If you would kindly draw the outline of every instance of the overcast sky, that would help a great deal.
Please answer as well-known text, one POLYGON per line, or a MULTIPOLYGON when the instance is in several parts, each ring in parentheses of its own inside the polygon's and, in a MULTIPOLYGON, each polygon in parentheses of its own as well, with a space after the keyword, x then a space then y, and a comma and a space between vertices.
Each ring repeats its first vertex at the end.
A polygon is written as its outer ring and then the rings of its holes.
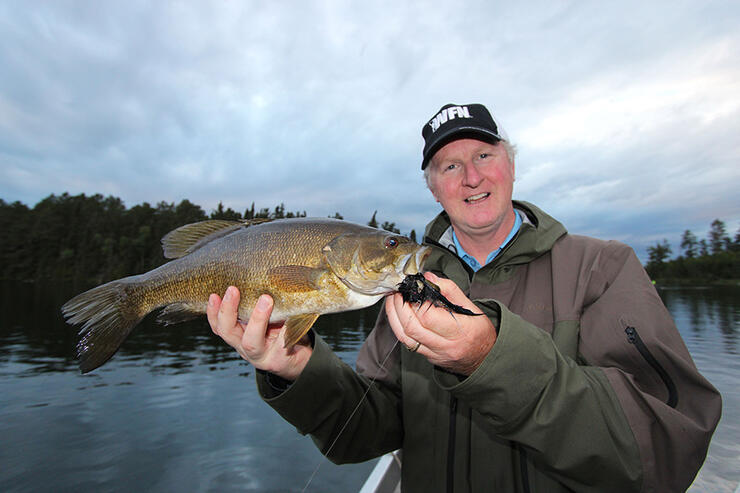
POLYGON ((405 234, 413 228, 419 233, 439 209, 424 184, 420 169, 422 124, 447 102, 487 104, 518 148, 514 197, 534 202, 563 222, 570 232, 625 241, 645 259, 645 247, 667 237, 678 254, 681 233, 687 228, 703 238, 715 217, 723 220, 733 238, 740 224, 740 1, 505 2, 340 2, 296 1, 127 2, 0 1, 0 197, 7 202, 19 200, 31 206, 52 193, 114 195, 129 205, 188 199, 210 212, 220 202, 241 212, 254 201, 258 209, 284 203, 287 209, 324 217, 338 211, 348 220, 366 223, 375 209, 379 220, 395 221, 405 234))

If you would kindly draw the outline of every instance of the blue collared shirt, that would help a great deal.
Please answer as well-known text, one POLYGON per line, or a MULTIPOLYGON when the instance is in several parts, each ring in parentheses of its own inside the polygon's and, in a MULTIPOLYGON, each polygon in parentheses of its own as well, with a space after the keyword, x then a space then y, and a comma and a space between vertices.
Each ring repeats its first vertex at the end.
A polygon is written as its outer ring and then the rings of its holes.
MULTIPOLYGON (((519 230, 522 224, 521 213, 515 209, 515 222, 511 230, 500 246, 496 249, 489 253, 486 259, 486 264, 490 263, 514 237, 519 230)), ((463 248, 453 230, 452 236, 458 256, 468 264, 474 271, 478 271, 482 266, 475 258, 467 253, 463 248)))

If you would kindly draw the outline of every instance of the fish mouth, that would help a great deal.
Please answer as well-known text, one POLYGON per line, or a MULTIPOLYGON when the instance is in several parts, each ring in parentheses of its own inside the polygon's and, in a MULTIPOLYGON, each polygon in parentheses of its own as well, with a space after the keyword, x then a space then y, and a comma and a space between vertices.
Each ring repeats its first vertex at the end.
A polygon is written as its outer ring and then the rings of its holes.
POLYGON ((419 273, 424 263, 431 253, 430 247, 424 246, 419 248, 415 253, 409 254, 408 258, 404 264, 402 271, 404 275, 411 275, 419 273))
POLYGON ((485 192, 483 193, 477 194, 464 199, 465 202, 469 204, 473 204, 483 200, 489 197, 490 196, 490 192, 485 192))

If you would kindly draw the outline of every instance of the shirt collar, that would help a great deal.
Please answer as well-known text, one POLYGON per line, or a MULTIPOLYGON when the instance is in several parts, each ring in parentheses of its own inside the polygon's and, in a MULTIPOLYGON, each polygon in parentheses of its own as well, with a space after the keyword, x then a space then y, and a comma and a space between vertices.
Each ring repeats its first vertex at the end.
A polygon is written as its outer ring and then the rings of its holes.
MULTIPOLYGON (((449 228, 443 236, 447 236, 447 232, 451 231, 451 244, 445 245, 449 248, 454 246, 458 256, 470 266, 474 271, 478 271, 482 266, 475 258, 467 253, 460 244, 453 228, 449 228)), ((515 209, 515 221, 509 233, 500 246, 496 249, 490 252, 487 257, 484 265, 490 263, 514 237, 519 230, 522 224, 522 220, 521 213, 515 209)))

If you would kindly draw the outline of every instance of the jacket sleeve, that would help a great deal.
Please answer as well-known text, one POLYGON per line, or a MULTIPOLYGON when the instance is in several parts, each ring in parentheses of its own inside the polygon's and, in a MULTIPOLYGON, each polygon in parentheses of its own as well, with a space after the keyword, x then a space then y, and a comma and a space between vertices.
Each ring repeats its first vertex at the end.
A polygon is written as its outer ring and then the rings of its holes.
POLYGON ((335 463, 348 463, 365 461, 401 447, 403 432, 400 407, 400 391, 394 379, 396 372, 392 367, 393 355, 383 354, 381 361, 388 356, 383 375, 361 376, 341 360, 320 337, 316 334, 313 353, 306 367, 299 377, 284 390, 279 390, 270 384, 268 375, 257 372, 257 384, 261 397, 287 421, 294 425, 301 434, 310 434, 320 451, 335 463))
POLYGON ((476 303, 488 313, 500 310, 501 320, 498 339, 482 365, 463 382, 438 371, 434 374, 437 382, 486 417, 501 437, 520 443, 535 463, 573 491, 686 491, 703 462, 712 433, 720 417, 721 403, 719 394, 698 372, 671 318, 632 250, 616 242, 609 242, 590 266, 581 289, 585 293, 576 322, 580 324, 578 353, 583 357, 576 361, 561 354, 549 334, 528 322, 493 300, 481 300, 476 303))

